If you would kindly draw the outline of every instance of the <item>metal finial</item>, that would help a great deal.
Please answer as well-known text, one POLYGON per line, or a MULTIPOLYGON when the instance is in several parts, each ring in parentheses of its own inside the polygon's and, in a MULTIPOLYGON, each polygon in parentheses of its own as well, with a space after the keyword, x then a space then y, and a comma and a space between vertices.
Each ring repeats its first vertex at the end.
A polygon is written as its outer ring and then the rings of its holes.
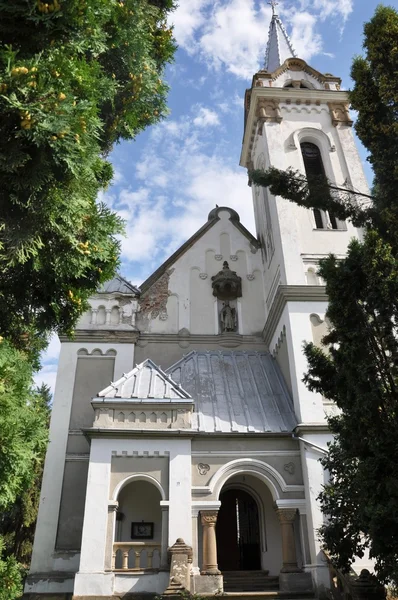
POLYGON ((276 7, 276 6, 280 3, 275 0, 271 0, 267 3, 272 7, 273 15, 274 17, 276 13, 275 11, 276 7))

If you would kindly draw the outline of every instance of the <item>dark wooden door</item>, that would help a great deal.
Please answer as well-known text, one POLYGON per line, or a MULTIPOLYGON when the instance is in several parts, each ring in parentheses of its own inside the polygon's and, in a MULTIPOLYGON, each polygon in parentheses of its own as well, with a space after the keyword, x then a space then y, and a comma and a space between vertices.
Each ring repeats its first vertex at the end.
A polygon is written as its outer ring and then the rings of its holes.
POLYGON ((261 570, 259 522, 258 507, 253 497, 245 491, 231 489, 221 493, 220 497, 221 505, 218 516, 216 529, 218 561, 220 571, 251 570, 261 570))

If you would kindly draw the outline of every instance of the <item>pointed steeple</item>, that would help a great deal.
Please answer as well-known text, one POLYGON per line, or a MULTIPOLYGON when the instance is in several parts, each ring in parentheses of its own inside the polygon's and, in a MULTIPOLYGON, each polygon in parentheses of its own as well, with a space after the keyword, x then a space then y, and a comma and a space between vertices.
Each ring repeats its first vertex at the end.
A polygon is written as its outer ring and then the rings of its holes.
POLYGON ((272 72, 282 65, 287 58, 298 57, 293 47, 290 39, 285 29, 281 20, 276 12, 276 7, 279 3, 275 0, 271 0, 267 3, 271 5, 273 13, 269 31, 269 37, 265 57, 265 63, 264 67, 266 71, 272 72))

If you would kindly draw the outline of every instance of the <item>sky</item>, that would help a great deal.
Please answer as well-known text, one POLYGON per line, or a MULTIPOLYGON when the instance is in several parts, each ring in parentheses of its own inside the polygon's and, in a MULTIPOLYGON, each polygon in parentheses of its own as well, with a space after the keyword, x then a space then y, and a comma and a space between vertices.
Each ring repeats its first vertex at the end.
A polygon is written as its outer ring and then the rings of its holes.
MULTIPOLYGON (((251 192, 247 184, 247 173, 239 165, 243 131, 243 100, 245 89, 250 87, 252 77, 263 65, 272 11, 266 0, 179 0, 179 6, 171 18, 179 47, 173 64, 167 68, 166 78, 170 86, 168 102, 170 112, 167 119, 141 134, 136 140, 119 144, 110 156, 115 172, 113 184, 100 198, 121 215, 126 221, 126 236, 121 241, 121 275, 138 286, 172 253, 207 221, 208 212, 217 204, 232 207, 238 212, 244 225, 255 234, 251 192)), ((290 36, 298 56, 322 73, 331 73, 343 79, 342 89, 349 89, 352 84, 349 74, 352 58, 362 52, 363 24, 371 18, 380 0, 280 0, 277 10, 290 36)), ((44 382, 54 388, 60 343, 55 336, 42 360, 43 367, 36 377, 37 384, 44 382)), ((372 177, 365 150, 360 145, 360 152, 369 181, 372 177)), ((398 9, 398 0, 393 0, 387 3, 398 9)))

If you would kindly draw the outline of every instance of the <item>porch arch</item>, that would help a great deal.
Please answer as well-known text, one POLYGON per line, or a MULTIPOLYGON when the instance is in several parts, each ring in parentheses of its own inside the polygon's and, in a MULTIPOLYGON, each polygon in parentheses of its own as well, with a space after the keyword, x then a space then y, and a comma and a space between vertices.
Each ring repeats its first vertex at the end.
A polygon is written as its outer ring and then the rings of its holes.
POLYGON ((222 467, 214 474, 209 483, 212 494, 218 499, 222 488, 230 478, 236 475, 243 474, 252 475, 263 481, 267 486, 271 493, 274 502, 280 499, 282 493, 286 488, 286 484, 282 476, 272 467, 266 463, 255 459, 248 458, 232 460, 222 467))
POLYGON ((137 473, 130 475, 120 482, 117 485, 114 490, 111 501, 112 503, 116 503, 118 501, 118 497, 121 491, 125 486, 134 481, 140 481, 138 480, 146 481, 152 484, 157 488, 161 495, 161 499, 162 501, 166 500, 166 495, 164 490, 162 486, 159 481, 152 476, 144 473, 137 473))

